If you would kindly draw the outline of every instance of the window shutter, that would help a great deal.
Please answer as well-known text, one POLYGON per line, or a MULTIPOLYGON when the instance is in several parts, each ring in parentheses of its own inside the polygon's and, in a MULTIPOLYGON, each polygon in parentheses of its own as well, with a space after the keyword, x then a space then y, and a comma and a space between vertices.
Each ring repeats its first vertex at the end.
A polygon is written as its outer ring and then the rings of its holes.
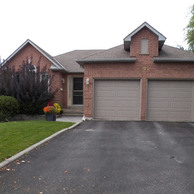
POLYGON ((148 51, 148 39, 142 39, 141 42, 141 54, 149 54, 148 51))

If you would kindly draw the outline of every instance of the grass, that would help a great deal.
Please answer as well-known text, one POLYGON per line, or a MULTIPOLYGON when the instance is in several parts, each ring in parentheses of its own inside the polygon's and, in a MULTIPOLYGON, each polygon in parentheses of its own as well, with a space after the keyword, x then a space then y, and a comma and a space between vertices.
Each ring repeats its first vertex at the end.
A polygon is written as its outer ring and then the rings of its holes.
POLYGON ((50 121, 50 122, 42 120, 36 120, 34 121, 20 121, 14 122, 0 123, 0 162, 1 162, 17 153, 34 144, 62 129, 69 127, 75 123, 69 122, 54 122, 50 121))

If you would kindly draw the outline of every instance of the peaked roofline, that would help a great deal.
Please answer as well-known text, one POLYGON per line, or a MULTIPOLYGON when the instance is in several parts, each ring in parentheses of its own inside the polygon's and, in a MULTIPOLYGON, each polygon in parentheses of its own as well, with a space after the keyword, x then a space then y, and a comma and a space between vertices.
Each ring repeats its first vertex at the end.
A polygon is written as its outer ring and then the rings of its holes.
POLYGON ((145 27, 146 27, 151 31, 158 36, 159 48, 160 49, 161 49, 166 39, 166 37, 154 28, 149 24, 146 22, 145 22, 142 24, 133 31, 128 35, 124 38, 124 49, 126 50, 130 50, 130 45, 132 36, 133 36, 138 32, 145 27))
POLYGON ((28 39, 19 47, 5 60, 1 63, 2 66, 12 59, 15 55, 19 52, 28 44, 32 45, 35 49, 36 49, 45 57, 54 65, 51 66, 51 70, 53 67, 53 69, 58 70, 62 70, 67 71, 59 62, 46 52, 33 42, 29 39, 28 39))

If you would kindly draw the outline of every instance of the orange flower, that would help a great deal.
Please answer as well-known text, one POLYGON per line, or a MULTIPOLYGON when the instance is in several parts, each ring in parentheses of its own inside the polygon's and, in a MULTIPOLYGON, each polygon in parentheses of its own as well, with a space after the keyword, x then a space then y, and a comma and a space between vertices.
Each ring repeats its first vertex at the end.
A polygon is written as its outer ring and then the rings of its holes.
POLYGON ((51 106, 47 106, 43 108, 44 113, 47 114, 56 113, 56 111, 55 107, 51 106))

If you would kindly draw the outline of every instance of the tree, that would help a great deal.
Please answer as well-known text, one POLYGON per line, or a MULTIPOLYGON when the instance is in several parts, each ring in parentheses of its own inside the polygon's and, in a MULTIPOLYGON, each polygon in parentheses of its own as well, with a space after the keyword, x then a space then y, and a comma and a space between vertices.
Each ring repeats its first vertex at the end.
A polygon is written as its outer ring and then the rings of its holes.
POLYGON ((189 50, 193 52, 194 52, 194 4, 191 9, 191 15, 192 13, 189 23, 186 28, 186 40, 189 46, 189 50))
POLYGON ((43 113, 43 107, 47 104, 49 100, 53 98, 57 90, 57 89, 51 92, 51 84, 53 80, 54 77, 49 75, 49 73, 47 70, 47 66, 40 68, 41 58, 39 60, 36 67, 32 64, 32 57, 31 60, 27 60, 22 63, 20 67, 16 70, 15 68, 8 67, 8 65, 5 65, 0 68, 0 95, 9 96, 15 97, 18 101, 20 105, 20 113, 27 114, 38 114, 43 113))
POLYGON ((177 49, 178 48, 181 50, 185 50, 185 48, 181 45, 177 45, 177 49))

